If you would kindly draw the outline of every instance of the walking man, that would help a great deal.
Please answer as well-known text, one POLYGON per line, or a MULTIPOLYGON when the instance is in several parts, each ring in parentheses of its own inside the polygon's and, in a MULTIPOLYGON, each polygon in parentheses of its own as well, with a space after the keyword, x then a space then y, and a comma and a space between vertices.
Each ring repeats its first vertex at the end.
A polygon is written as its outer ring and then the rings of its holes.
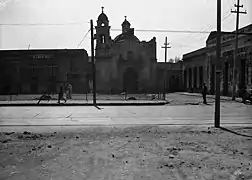
POLYGON ((58 104, 60 104, 60 100, 64 100, 66 104, 66 99, 64 97, 64 91, 63 86, 60 86, 60 89, 58 97, 58 104))
POLYGON ((203 103, 206 104, 207 104, 206 96, 207 94, 207 87, 205 83, 204 82, 202 91, 203 103))

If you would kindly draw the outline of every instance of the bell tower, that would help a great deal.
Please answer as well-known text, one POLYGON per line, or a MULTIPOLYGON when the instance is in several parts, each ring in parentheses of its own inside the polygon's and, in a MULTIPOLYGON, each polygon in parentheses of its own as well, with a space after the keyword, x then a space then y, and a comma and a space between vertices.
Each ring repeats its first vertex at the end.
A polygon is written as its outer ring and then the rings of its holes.
POLYGON ((108 51, 110 47, 111 42, 110 31, 109 21, 108 18, 104 12, 104 7, 102 7, 102 12, 98 17, 96 29, 96 36, 95 34, 96 42, 96 56, 100 57, 101 56, 108 56, 108 51))
POLYGON ((122 33, 124 33, 128 31, 129 29, 130 31, 130 29, 131 23, 130 25, 129 20, 128 22, 126 18, 128 17, 126 16, 125 15, 125 19, 123 23, 122 24, 122 33))

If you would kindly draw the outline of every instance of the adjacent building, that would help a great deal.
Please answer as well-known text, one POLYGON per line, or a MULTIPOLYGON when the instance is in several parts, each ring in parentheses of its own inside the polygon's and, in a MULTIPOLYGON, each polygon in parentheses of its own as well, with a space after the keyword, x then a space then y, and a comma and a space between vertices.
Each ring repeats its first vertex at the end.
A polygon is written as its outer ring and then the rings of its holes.
POLYGON ((206 52, 206 48, 202 48, 197 50, 183 55, 183 77, 184 89, 188 91, 189 92, 201 92, 201 90, 204 82, 205 83, 207 84, 209 76, 208 75, 208 70, 209 72, 208 65, 207 56, 206 52))
POLYGON ((12 94, 16 93, 21 94, 35 94, 45 92, 58 92, 59 86, 63 85, 66 83, 72 84, 74 93, 85 93, 89 88, 89 81, 91 81, 90 73, 91 67, 89 62, 88 64, 88 56, 86 51, 82 49, 61 49, 53 50, 45 49, 43 50, 0 50, 0 94, 12 94))
POLYGON ((183 76, 182 78, 183 70, 183 63, 184 62, 180 61, 176 63, 172 63, 168 62, 168 63, 163 62, 159 62, 157 63, 156 72, 156 85, 158 92, 163 92, 165 88, 165 92, 169 93, 183 91, 183 76))
MULTIPOLYGON (((216 32, 211 32, 206 42, 206 47, 200 49, 190 53, 183 55, 184 66, 183 68, 184 86, 188 92, 198 92, 198 87, 201 87, 202 82, 206 83, 211 94, 215 94, 215 87, 216 57, 216 32), (202 70, 199 69, 203 67, 203 77, 202 74, 202 70), (201 66, 199 68, 198 64, 201 66)), ((241 91, 244 86, 248 89, 252 87, 252 47, 252 36, 248 33, 252 33, 252 24, 249 25, 244 27, 239 30, 238 43, 238 58, 236 62, 237 76, 237 85, 236 89, 237 95, 241 95, 241 91)), ((232 96, 233 71, 235 43, 235 30, 232 34, 225 32, 222 33, 221 42, 221 91, 222 95, 228 96, 232 96)))

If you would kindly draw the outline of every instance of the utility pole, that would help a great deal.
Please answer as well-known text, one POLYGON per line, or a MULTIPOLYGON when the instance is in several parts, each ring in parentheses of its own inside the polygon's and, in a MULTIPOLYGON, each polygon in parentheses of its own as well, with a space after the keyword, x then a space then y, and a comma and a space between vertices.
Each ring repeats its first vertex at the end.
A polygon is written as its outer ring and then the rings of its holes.
POLYGON ((221 29, 221 0, 217 0, 217 28, 216 45, 216 85, 215 102, 215 126, 216 128, 220 127, 220 83, 221 65, 221 29))
MULTIPOLYGON (((166 85, 167 87, 166 83, 166 79, 167 73, 165 68, 164 73, 164 87, 163 96, 163 100, 166 100, 166 85)), ((162 47, 163 48, 165 49, 165 63, 167 63, 167 49, 172 47, 168 46, 169 44, 167 41, 167 37, 165 37, 165 41, 164 45, 166 46, 162 47)))
POLYGON ((92 63, 93 79, 93 104, 96 105, 96 69, 95 65, 94 50, 94 39, 93 24, 93 20, 90 20, 91 30, 91 53, 92 63))
POLYGON ((234 52, 233 69, 233 78, 232 82, 233 86, 232 93, 232 100, 235 100, 236 86, 236 73, 237 75, 236 68, 236 62, 238 59, 238 38, 239 22, 239 14, 246 14, 246 11, 242 12, 241 10, 240 12, 240 8, 243 8, 243 5, 240 5, 240 0, 237 0, 237 6, 236 4, 234 5, 237 9, 233 11, 232 9, 231 12, 232 13, 236 13, 236 31, 235 48, 234 52))

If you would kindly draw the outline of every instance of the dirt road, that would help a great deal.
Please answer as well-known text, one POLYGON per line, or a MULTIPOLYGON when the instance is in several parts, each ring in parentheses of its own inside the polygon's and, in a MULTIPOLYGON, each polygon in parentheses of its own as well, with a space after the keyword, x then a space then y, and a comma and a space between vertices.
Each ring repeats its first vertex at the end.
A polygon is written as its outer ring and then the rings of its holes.
POLYGON ((148 179, 153 180, 174 179, 178 180, 199 179, 211 180, 214 179, 236 179, 241 178, 248 179, 252 179, 252 128, 232 128, 232 131, 245 136, 239 135, 218 129, 211 128, 173 127, 144 126, 124 127, 92 127, 60 130, 47 132, 1 132, 0 137, 0 179, 12 180, 16 179, 21 180, 47 179, 57 180, 55 179, 94 180, 101 179, 108 180, 112 179, 116 180, 121 179, 148 179))

